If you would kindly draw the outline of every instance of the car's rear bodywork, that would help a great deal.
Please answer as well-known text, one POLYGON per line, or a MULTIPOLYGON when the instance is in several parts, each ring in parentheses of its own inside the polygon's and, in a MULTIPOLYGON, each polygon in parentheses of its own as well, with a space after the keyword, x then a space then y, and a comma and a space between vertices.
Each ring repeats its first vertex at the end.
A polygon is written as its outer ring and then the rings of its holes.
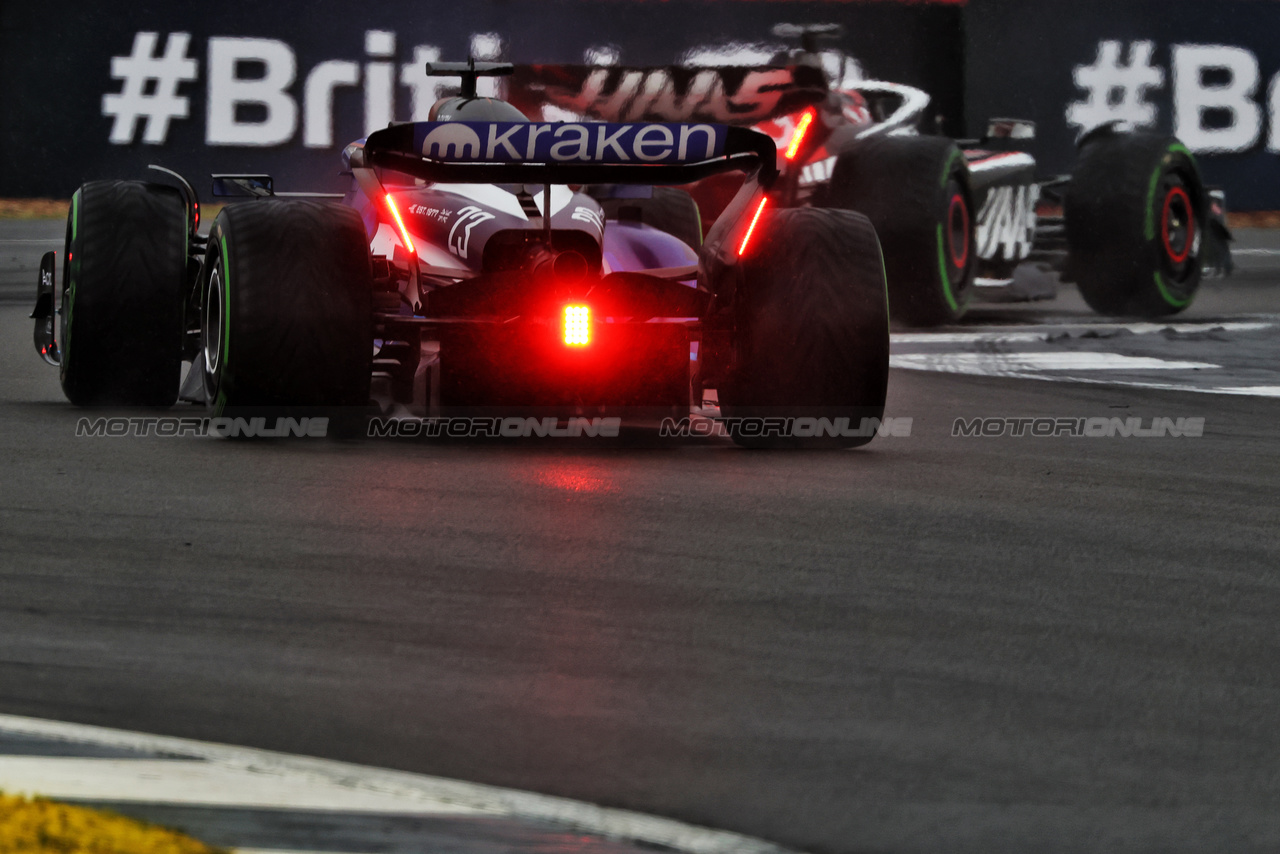
POLYGON ((395 377, 403 395, 443 407, 551 408, 582 412, 610 409, 687 414, 701 322, 714 297, 695 250, 666 233, 637 222, 607 222, 598 200, 570 186, 611 185, 624 194, 629 185, 681 184, 728 170, 746 169, 745 194, 758 195, 774 173, 768 141, 751 131, 706 123, 504 123, 430 122, 395 126, 376 133, 343 152, 355 183, 346 200, 364 215, 378 269, 376 323, 382 367, 395 377), (433 374, 420 379, 425 357, 433 374), (570 329, 576 322, 584 332, 576 338, 570 329))

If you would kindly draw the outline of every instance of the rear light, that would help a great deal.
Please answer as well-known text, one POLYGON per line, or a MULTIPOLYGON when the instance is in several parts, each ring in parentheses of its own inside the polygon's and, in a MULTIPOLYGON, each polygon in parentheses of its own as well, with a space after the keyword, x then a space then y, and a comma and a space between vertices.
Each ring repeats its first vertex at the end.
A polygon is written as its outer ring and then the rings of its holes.
POLYGON ((590 307, 579 305, 570 305, 565 307, 563 317, 564 342, 566 346, 581 347, 590 344, 590 307))
POLYGON ((416 251, 407 229, 403 221, 393 198, 389 193, 385 197, 386 204, 392 216, 400 234, 404 248, 411 255, 416 255, 416 251))
POLYGON ((814 114, 813 110, 808 110, 800 118, 785 153, 786 160, 790 161, 795 158, 814 118, 814 114))
POLYGON ((743 256, 768 200, 767 196, 762 198, 748 227, 739 248, 738 253, 739 257, 743 256))

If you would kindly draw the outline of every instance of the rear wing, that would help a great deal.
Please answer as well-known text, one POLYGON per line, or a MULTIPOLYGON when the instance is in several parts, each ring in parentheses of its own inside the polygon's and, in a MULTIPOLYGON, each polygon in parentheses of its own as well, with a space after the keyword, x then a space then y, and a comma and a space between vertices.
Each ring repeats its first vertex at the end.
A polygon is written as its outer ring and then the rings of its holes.
POLYGON ((766 135, 744 128, 706 123, 500 122, 455 122, 411 122, 379 130, 344 152, 353 171, 373 167, 389 169, 438 183, 623 184, 684 185, 724 171, 741 171, 754 175, 762 186, 769 187, 777 177, 776 144, 766 135))

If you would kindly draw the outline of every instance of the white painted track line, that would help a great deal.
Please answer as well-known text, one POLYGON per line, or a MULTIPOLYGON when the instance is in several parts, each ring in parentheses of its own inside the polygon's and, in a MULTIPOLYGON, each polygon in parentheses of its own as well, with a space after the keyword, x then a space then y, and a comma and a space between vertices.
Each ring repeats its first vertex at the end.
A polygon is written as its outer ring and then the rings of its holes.
POLYGON ((1133 371, 1215 369, 1219 365, 1203 362, 1166 360, 1149 357, 1129 356, 1104 352, 1067 352, 975 353, 922 353, 891 356, 890 367, 980 375, 1004 376, 1011 372, 1086 370, 1124 370, 1133 371))
POLYGON ((1218 323, 1110 323, 1049 325, 1030 327, 986 327, 971 331, 894 333, 890 336, 892 344, 931 344, 1007 342, 1011 343, 1044 341, 1066 334, 1074 338, 1086 333, 1127 332, 1138 335, 1149 334, 1170 330, 1179 334, 1188 334, 1213 331, 1240 332, 1260 331, 1275 326, 1275 321, 1231 321, 1218 323))
POLYGON ((739 834, 694 826, 671 820, 567 799, 449 779, 248 748, 11 715, 0 715, 0 731, 18 735, 199 759, 131 760, 44 757, 34 760, 48 766, 42 771, 28 764, 30 756, 0 756, 0 782, 0 787, 32 791, 31 782, 14 785, 25 773, 63 791, 62 797, 108 801, 122 799, 122 788, 113 763, 141 763, 140 770, 126 777, 133 793, 154 792, 158 797, 151 802, 190 805, 194 787, 201 776, 224 798, 247 798, 251 792, 262 794, 273 781, 280 786, 275 798, 336 804, 340 792, 350 797, 340 808, 352 810, 352 803, 392 812, 468 815, 552 823, 578 832, 698 854, 790 854, 787 848, 739 834), (238 775, 245 781, 239 791, 233 780, 238 775), (177 766, 168 771, 156 765, 177 766))
POLYGON ((1230 321, 1165 323, 1155 322, 1057 323, 1003 327, 991 326, 936 332, 905 332, 892 334, 890 364, 893 368, 978 376, 1080 383, 1214 394, 1244 395, 1268 398, 1280 397, 1275 361, 1267 356, 1280 328, 1280 315, 1251 313, 1230 321), (1231 346, 1234 334, 1241 334, 1238 346, 1231 346), (1168 379, 1156 379, 1155 373, 1168 374, 1168 379))
POLYGON ((1075 374, 1055 374, 1010 372, 1006 374, 989 374, 1003 378, 1072 383, 1138 388, 1163 391, 1189 392, 1201 394, 1225 394, 1241 396, 1272 397, 1280 397, 1280 387, 1264 386, 1219 387, 1210 385, 1201 386, 1175 382, 1165 383, 1134 380, 1088 377, 1075 374))
POLYGON ((1268 397, 1280 397, 1280 386, 1242 386, 1240 387, 1224 387, 1213 390, 1219 393, 1241 395, 1246 395, 1268 397))

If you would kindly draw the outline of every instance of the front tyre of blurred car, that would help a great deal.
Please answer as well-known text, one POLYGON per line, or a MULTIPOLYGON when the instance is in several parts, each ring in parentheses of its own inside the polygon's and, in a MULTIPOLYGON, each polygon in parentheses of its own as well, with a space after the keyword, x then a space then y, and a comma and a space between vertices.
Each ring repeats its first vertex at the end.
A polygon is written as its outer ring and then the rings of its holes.
POLYGON ((965 311, 972 292, 977 259, 974 243, 974 215, 968 168, 963 154, 952 139, 930 136, 871 136, 856 141, 839 155, 824 204, 863 213, 871 220, 883 249, 889 289, 890 309, 895 320, 911 326, 935 326, 956 321, 965 311))
POLYGON ((61 384, 68 399, 77 406, 129 406, 168 407, 177 400, 182 360, 183 302, 186 279, 188 227, 186 205, 178 190, 160 184, 113 180, 85 183, 74 194, 67 224, 61 306, 61 384))
POLYGON ((1201 177, 1191 153, 1175 138, 1148 132, 1123 133, 1105 129, 1084 141, 1076 169, 1063 200, 1069 257, 1067 269, 1087 304, 1101 314, 1154 317, 1178 313, 1189 306, 1200 283, 1208 205, 1201 177))
POLYGON ((216 416, 317 414, 331 416, 360 409, 368 403, 372 361, 371 262, 364 226, 355 210, 334 204, 303 200, 269 200, 230 205, 220 213, 211 230, 208 251, 201 279, 201 340, 206 398, 216 416))
POLYGON ((874 228, 866 217, 849 211, 812 208, 766 211, 742 260, 743 276, 735 304, 732 365, 727 382, 718 391, 723 416, 729 419, 786 420, 788 435, 746 435, 736 427, 731 433, 735 443, 750 447, 840 448, 865 444, 875 435, 874 426, 883 418, 889 359, 888 302, 882 256, 874 228), (797 429, 797 421, 810 429, 797 429))

